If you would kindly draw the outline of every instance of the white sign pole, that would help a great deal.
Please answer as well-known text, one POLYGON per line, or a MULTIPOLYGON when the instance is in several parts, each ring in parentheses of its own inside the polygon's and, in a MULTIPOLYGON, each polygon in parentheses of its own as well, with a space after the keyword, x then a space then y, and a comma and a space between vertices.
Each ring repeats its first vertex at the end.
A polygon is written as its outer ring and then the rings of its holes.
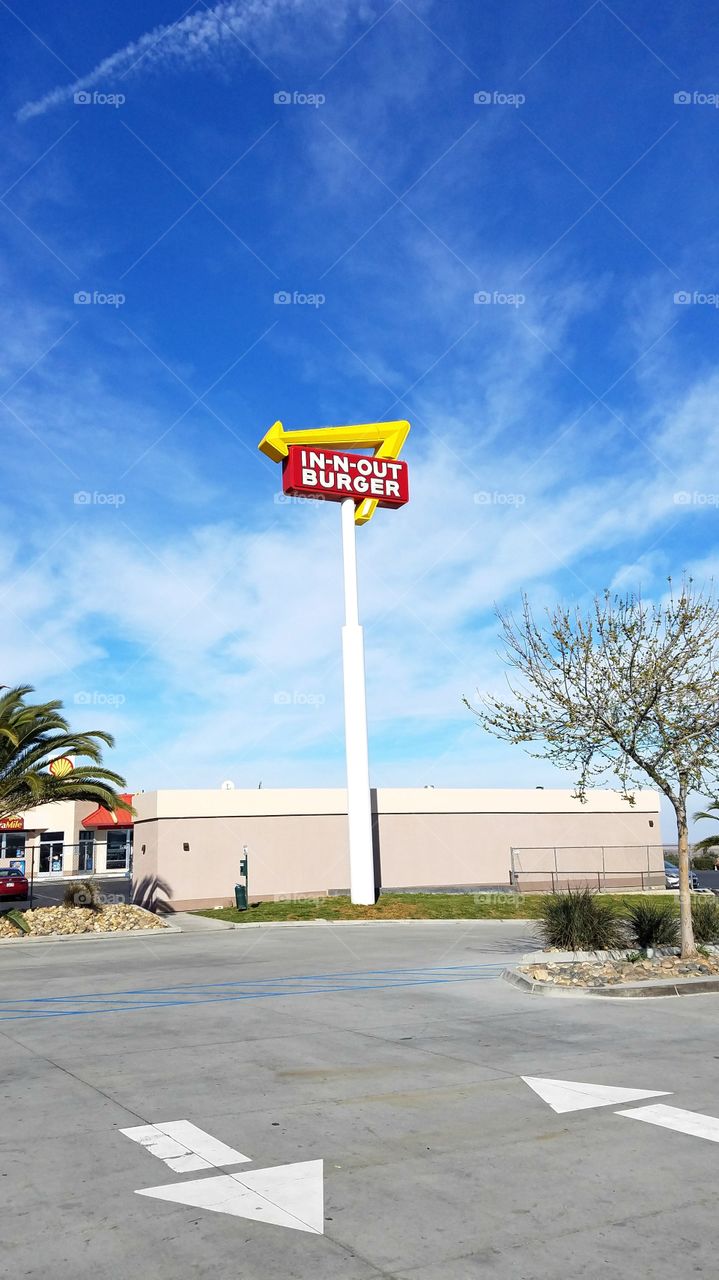
POLYGON ((359 622, 355 519, 355 500, 350 498, 342 501, 341 506, 345 607, 345 624, 342 629, 342 638, 348 815, 351 902, 357 904, 374 905, 376 898, 370 789, 363 630, 359 622))

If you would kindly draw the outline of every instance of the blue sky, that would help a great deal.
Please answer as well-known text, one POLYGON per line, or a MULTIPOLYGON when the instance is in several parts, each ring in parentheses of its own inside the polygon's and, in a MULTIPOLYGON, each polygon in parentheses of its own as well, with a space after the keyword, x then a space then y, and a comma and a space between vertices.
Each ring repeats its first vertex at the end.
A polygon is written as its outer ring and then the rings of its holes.
POLYGON ((0 2, 6 69, 3 94, 1 414, 3 474, 3 682, 27 681, 66 702, 78 727, 108 726, 118 738, 113 760, 134 788, 174 785, 343 785, 338 508, 277 501, 280 473, 255 447, 276 417, 289 428, 409 417, 410 506, 380 513, 360 534, 361 595, 366 635, 373 782, 378 785, 571 785, 572 779, 482 735, 460 698, 503 681, 493 605, 512 606, 524 587, 537 606, 559 599, 584 601, 608 584, 661 596, 668 576, 689 568, 701 582, 715 574, 719 447, 717 407, 717 19, 701 3, 470 3, 466 0, 228 0, 218 5, 161 0, 95 6, 0 2), (274 301, 283 292, 315 301, 274 301))

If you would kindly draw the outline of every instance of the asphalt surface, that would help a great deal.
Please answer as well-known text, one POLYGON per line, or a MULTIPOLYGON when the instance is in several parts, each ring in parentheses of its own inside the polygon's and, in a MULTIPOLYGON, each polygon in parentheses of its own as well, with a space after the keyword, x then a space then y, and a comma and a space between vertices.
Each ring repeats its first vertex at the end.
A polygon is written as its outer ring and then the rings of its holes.
POLYGON ((719 892, 719 872, 715 871, 697 871, 697 877, 700 888, 710 888, 715 891, 719 892))
POLYGON ((529 922, 430 922, 412 924, 236 930, 124 940, 17 945, 0 950, 3 1261, 9 1275, 29 1277, 171 1280, 186 1277, 298 1280, 557 1280, 616 1280, 716 1275, 716 1144, 694 1135, 631 1122, 613 1106, 558 1115, 520 1079, 525 1075, 675 1093, 663 1103, 716 1115, 717 1003, 715 996, 633 1002, 533 999, 498 979, 501 967, 536 944, 529 922), (324 1235, 135 1194, 216 1175, 175 1172, 121 1129, 185 1120, 249 1157, 248 1170, 324 1160, 324 1235))
MULTIPOLYGON (((36 879, 33 888, 33 907, 44 907, 62 903, 65 891, 69 884, 77 888, 80 883, 76 880, 44 880, 36 879)), ((106 900, 112 902, 128 902, 130 898, 130 880, 125 878, 97 876, 99 877, 89 877, 106 900)), ((0 911, 17 907, 21 909, 29 907, 30 901, 29 895, 26 899, 11 899, 0 896, 0 911)))

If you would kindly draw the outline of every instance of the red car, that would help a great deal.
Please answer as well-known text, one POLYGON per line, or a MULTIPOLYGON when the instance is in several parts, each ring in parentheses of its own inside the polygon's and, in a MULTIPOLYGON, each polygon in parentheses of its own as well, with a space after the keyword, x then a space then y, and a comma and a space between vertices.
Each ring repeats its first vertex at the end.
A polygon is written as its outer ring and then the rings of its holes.
POLYGON ((20 871, 3 867, 0 871, 0 898, 14 898, 23 899, 29 896, 29 888, 28 881, 25 875, 20 871))

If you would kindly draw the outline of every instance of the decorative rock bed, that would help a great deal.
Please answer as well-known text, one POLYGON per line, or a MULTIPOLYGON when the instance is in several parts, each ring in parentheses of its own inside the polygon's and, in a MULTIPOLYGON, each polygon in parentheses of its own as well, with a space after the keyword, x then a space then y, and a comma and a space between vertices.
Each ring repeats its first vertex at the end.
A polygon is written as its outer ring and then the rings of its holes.
POLYGON ((15 924, 8 914, 0 915, 0 939, 45 936, 49 937, 91 933, 118 932, 140 929, 163 929, 167 926, 161 919, 141 907, 129 904, 117 903, 102 906, 98 908, 55 906, 12 912, 16 919, 27 925, 26 931, 19 923, 15 924))
POLYGON ((583 987, 596 988, 624 983, 719 976, 719 954, 698 955, 690 960, 683 960, 679 955, 665 955, 631 961, 625 958, 621 959, 551 963, 536 963, 518 966, 516 971, 530 981, 550 985, 579 988, 583 987))

